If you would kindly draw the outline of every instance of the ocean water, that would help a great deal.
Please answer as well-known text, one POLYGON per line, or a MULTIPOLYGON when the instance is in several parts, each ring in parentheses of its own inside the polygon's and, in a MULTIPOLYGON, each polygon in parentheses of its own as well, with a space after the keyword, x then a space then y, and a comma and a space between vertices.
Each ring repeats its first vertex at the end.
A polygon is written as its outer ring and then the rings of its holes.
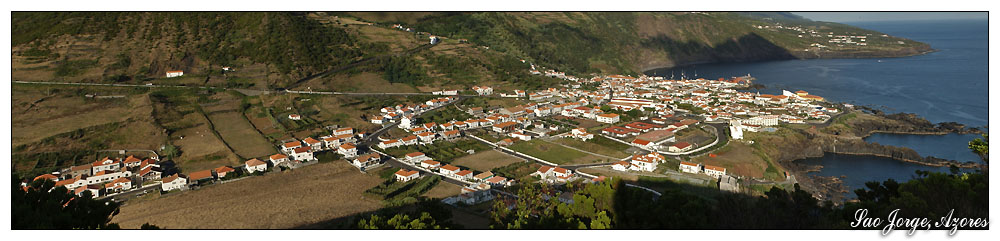
POLYGON ((981 135, 971 134, 957 134, 953 133, 945 135, 915 135, 877 133, 864 139, 868 142, 873 142, 886 145, 909 147, 919 147, 918 153, 924 156, 930 156, 962 162, 973 162, 982 163, 982 160, 975 154, 968 149, 968 142, 976 138, 981 138, 981 135))
MULTIPOLYGON (((988 126, 988 22, 984 20, 938 20, 932 21, 855 22, 849 24, 927 43, 937 51, 929 54, 897 58, 867 59, 830 59, 773 61, 750 63, 711 64, 652 70, 648 74, 679 77, 682 72, 690 78, 695 76, 710 79, 750 74, 757 78, 756 82, 767 86, 760 93, 780 94, 782 90, 804 90, 832 101, 874 106, 891 113, 901 112, 914 113, 932 122, 957 122, 972 127, 988 126)), ((861 188, 866 181, 880 181, 891 178, 901 181, 909 180, 916 170, 942 171, 947 173, 947 168, 932 167, 900 162, 887 158, 828 154, 823 157, 807 159, 801 162, 824 165, 824 169, 811 175, 846 176, 844 182, 850 189, 861 188)), ((866 141, 889 145, 909 147, 922 155, 962 161, 979 161, 979 157, 967 150, 967 142, 979 136, 955 134, 933 136, 911 135, 876 134, 866 138, 866 141)))
POLYGON ((988 124, 988 27, 986 21, 948 20, 944 21, 876 22, 849 23, 855 26, 877 30, 891 35, 905 37, 930 44, 937 52, 912 57, 872 59, 828 59, 775 61, 748 63, 710 64, 653 70, 646 73, 679 77, 682 72, 690 79, 695 76, 711 79, 750 74, 757 78, 756 82, 767 86, 760 93, 780 94, 782 90, 804 90, 832 101, 880 107, 891 113, 900 112, 915 113, 933 122, 958 122, 971 126, 980 127, 988 124))
POLYGON ((856 189, 864 188, 866 182, 875 181, 880 182, 891 179, 901 182, 912 179, 916 174, 916 170, 949 173, 949 167, 936 167, 912 164, 898 161, 890 158, 867 156, 845 155, 841 154, 827 153, 823 157, 815 158, 809 158, 797 161, 801 163, 824 166, 820 172, 807 174, 809 175, 830 176, 839 177, 843 176, 842 180, 849 192, 846 196, 851 199, 857 196, 852 192, 856 189))

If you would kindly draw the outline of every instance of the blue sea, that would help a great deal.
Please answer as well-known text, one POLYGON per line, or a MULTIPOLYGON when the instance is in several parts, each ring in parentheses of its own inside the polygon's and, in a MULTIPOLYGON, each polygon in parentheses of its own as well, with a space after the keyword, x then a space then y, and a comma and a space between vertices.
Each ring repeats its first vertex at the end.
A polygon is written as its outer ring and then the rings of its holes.
MULTIPOLYGON (((853 22, 848 24, 927 43, 937 51, 923 55, 897 58, 865 59, 830 59, 773 61, 752 63, 710 64, 649 71, 661 76, 679 76, 682 71, 690 78, 694 74, 708 79, 737 76, 749 74, 757 78, 756 82, 767 86, 760 93, 780 94, 782 90, 802 90, 824 97, 829 101, 873 106, 891 113, 901 112, 914 113, 932 122, 957 122, 972 127, 988 126, 988 22, 984 20, 936 20, 923 21, 853 22)), ((908 180, 915 170, 941 171, 945 169, 899 162, 886 158, 833 155, 827 154, 823 158, 804 160, 809 163, 820 164, 827 167, 815 175, 832 176, 846 175, 845 183, 852 189, 863 187, 864 182, 894 178, 898 180, 908 180)), ((978 135, 960 135, 928 136, 878 134, 867 137, 866 141, 912 148, 922 155, 962 161, 979 161, 977 156, 968 151, 967 143, 978 135)))

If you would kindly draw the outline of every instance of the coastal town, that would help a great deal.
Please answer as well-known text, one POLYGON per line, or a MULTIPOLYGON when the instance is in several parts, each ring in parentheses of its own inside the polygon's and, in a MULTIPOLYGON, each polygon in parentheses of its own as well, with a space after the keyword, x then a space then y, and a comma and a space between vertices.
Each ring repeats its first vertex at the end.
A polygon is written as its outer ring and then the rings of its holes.
MULTIPOLYGON (((731 141, 741 141, 747 132, 774 132, 779 124, 823 123, 842 111, 821 97, 802 91, 767 94, 737 91, 752 83, 752 76, 712 79, 667 79, 663 77, 612 75, 581 78, 530 64, 530 73, 565 80, 561 86, 536 91, 516 90, 505 93, 495 92, 491 86, 474 86, 467 90, 442 90, 429 93, 438 96, 422 102, 385 106, 365 116, 366 121, 383 127, 371 133, 359 132, 350 127, 331 128, 327 134, 276 142, 279 151, 264 158, 247 159, 243 165, 179 172, 161 168, 160 157, 154 153, 145 156, 125 155, 126 150, 102 157, 90 164, 75 166, 23 182, 22 186, 27 190, 29 181, 47 179, 79 196, 88 195, 96 198, 129 199, 128 195, 140 196, 153 190, 167 194, 195 189, 205 185, 218 185, 267 173, 302 168, 317 163, 317 156, 325 153, 332 154, 362 171, 391 169, 394 182, 410 182, 429 176, 438 176, 460 187, 462 194, 444 199, 444 203, 473 205, 491 200, 498 195, 512 195, 504 189, 521 182, 537 182, 558 185, 574 182, 599 182, 618 175, 664 175, 699 181, 724 191, 741 192, 740 184, 747 178, 724 167, 691 161, 693 157, 703 156, 731 141), (470 168, 454 164, 454 159, 443 160, 433 154, 410 150, 459 141, 472 142, 538 168, 527 176, 504 176, 491 170, 470 168), (547 142, 565 138, 580 143, 599 141, 616 145, 628 156, 587 163, 564 163, 520 151, 516 146, 541 140, 547 142), (422 122, 422 114, 461 106, 463 101, 472 98, 510 99, 521 104, 504 108, 464 107, 462 119, 454 118, 439 122, 422 122), (587 173, 598 168, 605 168, 599 173, 587 173)), ((285 117, 292 121, 302 120, 300 114, 290 114, 285 117)))

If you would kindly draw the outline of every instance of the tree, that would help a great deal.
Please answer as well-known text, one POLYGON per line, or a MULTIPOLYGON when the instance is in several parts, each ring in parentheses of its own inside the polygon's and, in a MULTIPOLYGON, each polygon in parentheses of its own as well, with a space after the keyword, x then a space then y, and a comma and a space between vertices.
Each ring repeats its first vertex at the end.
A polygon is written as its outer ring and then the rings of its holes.
POLYGON ((392 217, 387 219, 379 215, 373 215, 366 219, 359 220, 358 228, 363 229, 446 229, 438 224, 436 220, 427 212, 421 212, 418 218, 412 218, 407 214, 399 213, 392 217))
POLYGON ((988 162, 988 134, 983 134, 982 137, 984 138, 977 138, 969 142, 969 149, 974 153, 980 156, 984 162, 988 162))
POLYGON ((20 181, 14 177, 11 202, 12 229, 119 229, 118 224, 110 222, 113 216, 119 213, 119 204, 112 201, 93 200, 86 192, 81 198, 75 195, 64 187, 60 186, 56 187, 54 182, 50 180, 38 180, 28 185, 26 190, 19 185, 20 181))

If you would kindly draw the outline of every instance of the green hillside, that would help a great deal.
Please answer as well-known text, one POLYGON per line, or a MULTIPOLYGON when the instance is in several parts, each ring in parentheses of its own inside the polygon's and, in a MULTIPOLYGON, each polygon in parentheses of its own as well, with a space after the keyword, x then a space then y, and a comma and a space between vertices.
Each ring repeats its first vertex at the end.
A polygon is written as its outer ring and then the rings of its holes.
POLYGON ((377 13, 202 12, 13 12, 12 17, 12 74, 14 80, 177 84, 264 88, 300 87, 345 91, 364 90, 366 86, 356 84, 358 79, 407 85, 417 88, 463 88, 478 84, 498 85, 502 89, 544 87, 558 81, 526 74, 529 65, 519 60, 581 76, 593 73, 638 73, 649 69, 697 63, 754 61, 799 58, 893 57, 919 54, 930 50, 928 45, 842 24, 809 21, 788 13, 712 13, 537 12, 521 13, 515 12, 431 13, 427 12, 377 13), (867 36, 866 46, 827 43, 830 35, 867 36), (432 48, 422 48, 430 34, 444 37, 444 42, 432 48), (167 79, 162 76, 168 70, 184 70, 185 77, 167 79), (392 28, 392 24, 401 24, 413 30, 409 32, 392 28), (220 71, 223 66, 233 66, 238 71, 227 73, 220 71), (816 33, 802 34, 802 28, 816 33))

